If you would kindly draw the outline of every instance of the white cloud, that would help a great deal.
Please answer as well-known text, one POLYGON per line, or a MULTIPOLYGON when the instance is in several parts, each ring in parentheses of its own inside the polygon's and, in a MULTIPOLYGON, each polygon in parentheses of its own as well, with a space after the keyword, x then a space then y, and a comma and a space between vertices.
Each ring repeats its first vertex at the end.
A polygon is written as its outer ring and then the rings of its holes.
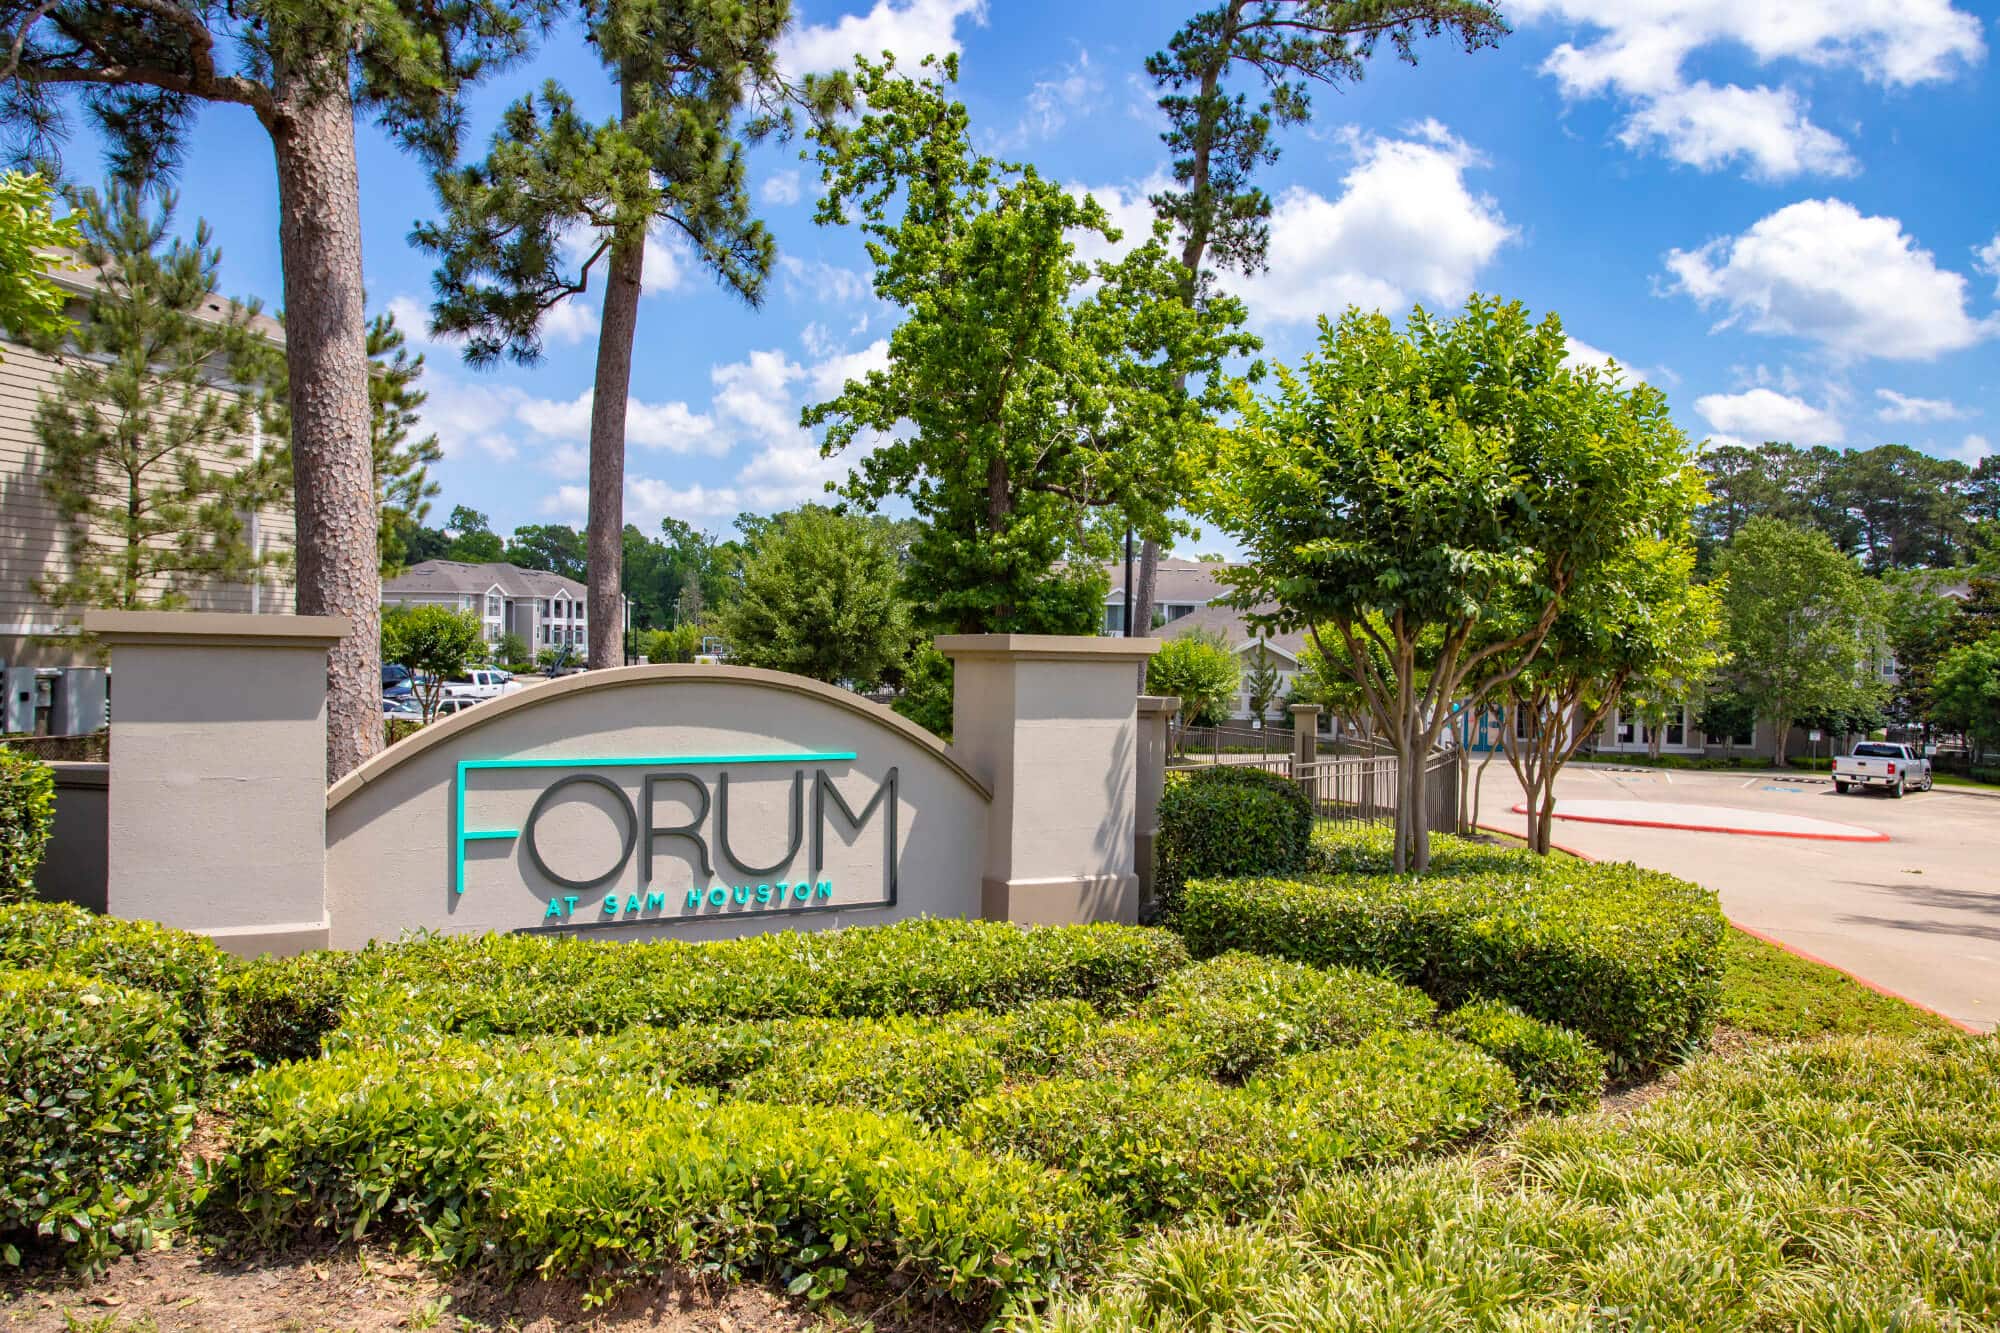
POLYGON ((581 297, 565 298, 545 312, 540 325, 541 336, 545 342, 574 344, 596 336, 600 327, 599 313, 581 297))
POLYGON ((1946 446, 1944 452, 1946 456, 1955 458, 1969 465, 1976 465, 1980 460, 1993 454, 1995 449, 1988 438, 1982 435, 1969 433, 1956 446, 1946 446))
POLYGON ((1679 289, 1705 307, 1721 306, 1727 313, 1718 328, 1739 324, 1757 333, 1791 336, 1817 341, 1838 357, 1925 360, 1972 345, 1995 334, 1995 321, 1975 319, 1966 308, 1966 279, 1936 266, 1933 254, 1918 247, 1896 218, 1865 216, 1845 201, 1825 199, 1794 203, 1762 219, 1739 236, 1720 238, 1692 251, 1673 250, 1665 259, 1679 289))
MULTIPOLYGON (((654 404, 630 397, 627 405, 626 442, 676 453, 727 454, 732 442, 707 415, 693 413, 686 403, 678 401, 654 404)), ((586 441, 589 436, 594 393, 588 389, 570 400, 524 399, 515 409, 516 417, 536 435, 563 442, 586 441)))
POLYGON ((1670 157, 1708 171, 1744 158, 1752 174, 1774 180, 1809 172, 1845 174, 1854 167, 1839 139, 1805 119, 1802 98, 1790 87, 1748 89, 1688 81, 1683 66, 1698 52, 1711 47, 1746 51, 1759 67, 1787 60, 1819 69, 1856 73, 1866 81, 1894 89, 1947 79, 1982 59, 1985 50, 1978 19, 1945 0, 1567 0, 1517 0, 1510 13, 1520 19, 1548 18, 1573 23, 1595 34, 1590 40, 1560 44, 1542 66, 1571 100, 1615 94, 1633 109, 1619 137, 1631 148, 1662 140, 1670 157))
POLYGON ((566 519, 576 526, 581 526, 587 521, 588 507, 588 491, 584 485, 561 485, 543 497, 538 507, 541 514, 547 517, 566 519))
POLYGON ((2000 298, 2000 232, 1996 232, 1994 238, 1983 246, 1974 248, 1975 266, 1979 272, 1996 279, 1995 296, 2000 298))
POLYGON ((1103 80, 1093 71, 1087 50, 1080 50, 1076 62, 1065 65, 1060 77, 1034 82, 1026 99, 1022 116, 1012 131, 1001 138, 1004 148, 1017 148, 1030 142, 1054 136, 1078 113, 1099 99, 1104 89, 1103 80))
POLYGON ((1630 116, 1618 137, 1627 146, 1639 150, 1657 141, 1671 159, 1711 173, 1739 158, 1747 160, 1750 175, 1775 182, 1807 173, 1835 176, 1853 175, 1858 166, 1842 140, 1808 121, 1802 97, 1790 89, 1719 87, 1700 81, 1647 100, 1630 116))
POLYGON ((1694 407, 1716 430, 1715 443, 1755 443, 1769 440, 1786 441, 1805 445, 1840 444, 1845 436, 1841 422, 1829 412, 1813 406, 1796 397, 1761 387, 1734 394, 1710 394, 1697 399, 1694 407))
POLYGON ((818 259, 807 260, 791 255, 780 255, 779 264, 788 294, 798 298, 846 304, 874 300, 872 276, 861 271, 843 267, 818 259))
POLYGON ((1256 319, 1280 323, 1307 322, 1323 314, 1336 317, 1349 304, 1395 312, 1417 299, 1455 305, 1473 288, 1478 273, 1515 234, 1492 198, 1471 192, 1464 172, 1483 163, 1478 154, 1434 120, 1413 128, 1410 139, 1387 139, 1349 133, 1345 136, 1356 159, 1336 200, 1295 185, 1278 199, 1272 218, 1267 271, 1226 281, 1247 300, 1256 319))
POLYGON ((1617 370, 1621 374, 1626 385, 1645 382, 1647 377, 1626 362, 1617 359, 1610 353, 1572 336, 1566 335, 1568 351, 1563 364, 1573 369, 1583 369, 1589 367, 1606 368, 1615 361, 1617 370))
POLYGON ((745 361, 716 366, 710 373, 716 389, 710 409, 717 415, 738 424, 757 437, 783 436, 799 431, 798 411, 789 386, 806 373, 803 368, 776 350, 753 351, 745 361))
MULTIPOLYGON (((684 284, 689 270, 689 260, 684 243, 661 222, 648 233, 643 247, 641 285, 643 296, 659 295, 676 290, 684 284)), ((567 229, 559 238, 559 247, 566 263, 578 269, 597 252, 604 233, 587 225, 577 224, 567 229)), ((608 252, 597 257, 586 282, 589 290, 602 290, 609 267, 608 252)), ((582 298, 573 298, 564 305, 577 305, 582 298)), ((560 306, 550 312, 550 319, 565 307, 560 306)), ((588 312, 594 322, 595 312, 588 312)))
POLYGON ((891 364, 887 339, 878 339, 865 347, 852 353, 825 356, 808 371, 808 383, 816 400, 825 400, 838 395, 848 380, 863 378, 869 371, 884 370, 891 364))
POLYGON ((780 44, 780 66, 795 74, 852 67, 857 54, 876 59, 886 50, 895 53, 901 63, 912 66, 926 54, 952 54, 961 50, 957 27, 961 19, 984 25, 987 0, 876 0, 865 15, 846 14, 831 24, 806 24, 793 29, 780 44))
POLYGON ((1948 421, 1962 419, 1970 414, 1949 400, 1908 396, 1886 388, 1877 388, 1876 395, 1884 404, 1876 414, 1880 421, 1894 423, 1916 423, 1948 421))
POLYGON ((428 399, 420 410, 422 433, 436 433, 445 458, 462 461, 480 453, 493 460, 506 461, 517 458, 521 446, 512 433, 517 408, 527 396, 513 385, 469 381, 452 375, 427 374, 423 384, 428 399))
POLYGON ((429 308, 417 299, 400 293, 391 299, 383 308, 393 319, 396 325, 413 348, 457 348, 463 340, 455 336, 440 336, 432 334, 430 326, 431 313, 429 308))
POLYGON ((669 515, 688 520, 731 518, 743 509, 741 497, 733 487, 710 487, 698 483, 682 486, 649 477, 630 477, 627 482, 626 506, 629 520, 636 522, 646 530, 656 530, 661 519, 669 515))
POLYGON ((802 174, 796 170, 786 170, 775 173, 764 180, 760 192, 761 200, 768 205, 785 206, 796 204, 802 196, 802 174))

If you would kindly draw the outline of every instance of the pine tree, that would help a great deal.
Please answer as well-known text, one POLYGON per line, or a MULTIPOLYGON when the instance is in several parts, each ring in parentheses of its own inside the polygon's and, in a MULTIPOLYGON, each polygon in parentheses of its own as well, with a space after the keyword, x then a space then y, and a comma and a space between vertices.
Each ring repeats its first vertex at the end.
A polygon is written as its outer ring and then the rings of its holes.
POLYGON ((48 157, 67 131, 63 94, 82 104, 106 144, 114 174, 129 182, 154 181, 177 166, 201 109, 213 103, 247 107, 271 137, 277 171, 297 528, 298 611, 345 616, 352 631, 329 655, 328 776, 337 779, 383 745, 379 704, 379 576, 377 566, 355 129, 358 112, 374 112, 396 140, 439 166, 456 155, 463 89, 493 67, 525 55, 529 36, 554 10, 553 0, 461 0, 440 4, 395 0, 0 0, 0 30, 12 38, 0 67, 0 125, 29 155, 48 157))
POLYGON ((44 485, 66 528, 68 570, 40 590, 61 608, 171 609, 187 605, 196 592, 263 580, 286 558, 254 544, 246 516, 283 500, 286 480, 277 446, 259 440, 259 386, 276 351, 253 326, 257 307, 231 303, 218 314, 207 310, 221 264, 206 222, 197 222, 192 242, 166 239, 176 202, 169 192, 149 216, 134 188, 114 185, 103 200, 87 189, 71 196, 84 227, 79 257, 100 282, 69 342, 73 349, 38 408, 34 422, 45 460, 44 485), (232 387, 216 385, 218 369, 232 387))
MULTIPOLYGON (((593 124, 569 91, 554 82, 508 109, 484 161, 437 177, 445 217, 415 230, 414 242, 438 256, 436 328, 467 335, 466 360, 478 366, 505 356, 526 365, 540 358, 540 323, 551 308, 587 289, 600 263, 605 270, 590 436, 587 542, 590 667, 621 664, 624 453, 627 406, 648 234, 662 223, 674 230, 725 288, 755 306, 775 257, 774 242, 750 210, 742 143, 780 127, 789 90, 776 71, 776 42, 791 19, 790 0, 591 0, 580 8, 586 36, 618 96, 617 114, 593 124), (568 243, 580 235, 584 252, 577 258, 568 243)), ((838 84, 814 85, 837 97, 838 84)))
MULTIPOLYGON (((1493 44, 1507 31, 1497 5, 1484 0, 1225 0, 1189 18, 1164 50, 1148 58, 1145 69, 1163 93, 1158 102, 1169 124, 1161 136, 1172 153, 1176 187, 1151 198, 1157 215, 1174 226, 1187 279, 1182 298, 1191 305, 1204 300, 1213 283, 1206 264, 1250 275, 1266 267, 1271 199, 1252 182, 1256 168, 1274 164, 1279 152, 1270 137, 1273 126, 1300 126, 1310 118, 1310 85, 1337 87, 1358 81, 1384 38, 1405 62, 1416 63, 1416 39, 1451 32, 1470 50, 1493 44), (1230 77, 1240 72, 1256 79, 1261 95, 1254 105, 1244 92, 1229 90, 1230 77)), ((1152 624, 1159 546, 1150 536, 1144 543, 1134 592, 1136 625, 1152 624)))

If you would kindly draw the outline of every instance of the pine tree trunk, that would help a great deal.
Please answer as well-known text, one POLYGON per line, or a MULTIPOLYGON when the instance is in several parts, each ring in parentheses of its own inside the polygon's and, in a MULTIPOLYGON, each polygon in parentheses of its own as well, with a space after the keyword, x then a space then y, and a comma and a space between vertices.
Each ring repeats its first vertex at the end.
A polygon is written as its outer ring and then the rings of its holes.
POLYGON ((634 339, 643 272, 643 234, 633 234, 614 243, 604 300, 591 419, 587 537, 587 599, 589 622, 588 666, 594 669, 623 665, 621 587, 623 547, 623 496, 627 410, 634 339))
POLYGON ((296 524, 296 600, 299 614, 345 616, 351 631, 329 654, 327 752, 329 781, 336 780, 383 747, 380 703, 380 582, 372 449, 353 111, 346 83, 346 54, 336 51, 322 68, 278 72, 279 109, 266 118, 277 160, 296 524))

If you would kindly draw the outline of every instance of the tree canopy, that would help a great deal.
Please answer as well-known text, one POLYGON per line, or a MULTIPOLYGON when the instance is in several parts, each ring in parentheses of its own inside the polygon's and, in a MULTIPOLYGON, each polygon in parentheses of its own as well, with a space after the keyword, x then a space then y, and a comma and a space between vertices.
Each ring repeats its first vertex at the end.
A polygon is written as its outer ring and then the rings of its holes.
POLYGON ((1117 238, 1102 207, 1027 168, 1005 165, 972 149, 968 114, 944 89, 956 66, 950 59, 914 79, 863 59, 856 82, 868 108, 855 124, 814 129, 825 187, 816 218, 829 226, 857 217, 875 269, 874 292, 905 315, 889 339, 887 366, 848 381, 837 396, 805 410, 804 424, 825 427, 824 453, 836 457, 865 437, 876 443, 842 487, 846 497, 870 509, 892 496, 906 498, 924 524, 910 546, 912 597, 939 626, 965 631, 1092 632, 1099 618, 1104 585, 1096 563, 1110 554, 1109 530, 1091 516, 1106 512, 1148 535, 1174 531, 1170 508, 1192 481, 1187 443, 1221 398, 1218 373, 1225 357, 1252 349, 1240 303, 1221 298, 1192 310, 1178 300, 1185 275, 1157 235, 1119 260, 1087 265, 1075 255, 1078 235, 1117 238))
POLYGON ((1461 316, 1440 318, 1419 306, 1400 332, 1386 315, 1350 310, 1337 324, 1322 320, 1317 349, 1265 394, 1240 392, 1241 423, 1225 433, 1201 504, 1210 519, 1241 543, 1251 563, 1224 573, 1239 606, 1277 605, 1251 621, 1337 639, 1379 731, 1401 760, 1396 866, 1420 871, 1429 863, 1420 770, 1457 705, 1475 709, 1530 659, 1571 595, 1629 549, 1636 534, 1669 532, 1684 521, 1701 493, 1688 442, 1672 423, 1660 391, 1593 368, 1573 369, 1559 319, 1531 322, 1522 305, 1473 296, 1461 316), (1506 634, 1493 634, 1496 611, 1514 616, 1506 634))
POLYGON ((70 325, 64 314, 65 294, 46 274, 52 260, 48 252, 74 249, 80 242, 79 219, 73 212, 58 220, 52 213, 53 186, 45 175, 12 171, 0 175, 0 328, 29 343, 59 338, 70 325))
POLYGON ((899 663, 910 647, 910 608, 901 593, 899 571, 882 524, 809 504, 787 514, 763 532, 746 559, 736 596, 721 609, 717 624, 736 661, 864 689, 873 687, 888 668, 899 663))
POLYGON ((1188 726, 1217 726, 1228 720, 1229 706, 1241 683, 1241 664, 1223 637, 1212 631, 1200 630, 1171 637, 1147 660, 1146 685, 1148 694, 1178 697, 1181 702, 1176 718, 1177 733, 1183 737, 1188 726))

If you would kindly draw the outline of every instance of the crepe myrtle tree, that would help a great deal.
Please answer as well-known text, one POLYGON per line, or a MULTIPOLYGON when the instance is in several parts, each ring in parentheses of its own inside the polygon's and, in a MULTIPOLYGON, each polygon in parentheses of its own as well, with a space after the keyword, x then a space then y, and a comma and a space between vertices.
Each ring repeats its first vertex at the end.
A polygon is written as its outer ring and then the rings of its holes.
POLYGON ((0 329, 25 340, 59 340, 72 327, 64 312, 66 292, 46 275, 51 262, 47 252, 72 249, 80 243, 80 216, 73 212, 58 220, 52 213, 53 186, 47 175, 15 171, 0 174, 0 329))
POLYGON ((0 123, 28 156, 46 157, 69 131, 68 104, 79 104, 102 134, 115 176, 134 183, 154 180, 177 164, 204 108, 220 105, 247 108, 271 138, 277 170, 296 516, 296 600, 299 613, 345 615, 353 630, 329 653, 328 779, 340 777, 381 747, 378 634, 380 589, 355 137, 356 113, 374 113, 393 138, 435 164, 456 152, 465 86, 526 52, 532 32, 550 12, 550 0, 96 0, 0 0, 0 123))
POLYGON ((448 681, 463 674, 469 664, 483 659, 487 652, 478 617, 470 611, 461 612, 441 605, 420 605, 392 607, 382 615, 381 648, 383 660, 405 667, 411 674, 412 693, 417 697, 424 723, 434 720, 448 681))
POLYGON ((1077 257, 1078 237, 1118 238, 1101 206, 1026 167, 1005 164, 973 151, 967 110, 945 92, 957 62, 925 60, 918 79, 861 59, 855 82, 867 108, 857 122, 819 125, 812 132, 825 186, 815 220, 841 226, 856 216, 874 266, 874 292, 904 314, 889 340, 887 366, 846 382, 838 396, 804 410, 804 425, 825 428, 823 452, 833 458, 861 440, 880 440, 851 473, 842 494, 868 510, 893 497, 907 500, 922 523, 908 546, 906 576, 914 600, 938 626, 959 631, 1093 632, 1102 613, 1104 581, 1096 563, 1110 554, 1113 527, 1164 537, 1176 529, 1168 511, 1193 481, 1185 447, 1225 401, 1218 375, 1225 358, 1254 350, 1240 302, 1222 297, 1191 310, 1178 299, 1185 275, 1158 234, 1116 261, 1088 265, 1077 257))
POLYGON ((1351 310, 1336 323, 1322 319, 1317 349, 1265 394, 1239 389, 1239 423, 1223 433, 1200 503, 1207 517, 1241 543, 1249 563, 1221 574, 1240 608, 1274 601, 1277 610, 1249 616, 1258 628, 1307 628, 1328 661, 1344 660, 1353 672, 1379 736, 1399 758, 1395 867, 1420 872, 1429 866, 1423 766, 1458 707, 1476 711, 1532 658, 1572 592, 1628 547, 1635 533, 1660 530, 1700 494, 1688 441, 1671 422, 1663 394, 1595 369, 1571 369, 1559 318, 1531 321, 1524 306, 1475 295, 1456 318, 1416 309, 1401 332, 1386 315, 1351 310), (1503 635, 1486 632, 1501 609, 1519 618, 1503 635))
MULTIPOLYGON (((1497 5, 1483 0, 1223 0, 1191 15, 1164 49, 1145 61, 1166 125, 1161 136, 1171 155, 1172 185, 1150 199, 1159 217, 1170 223, 1185 279, 1180 298, 1193 307, 1212 295, 1213 268, 1250 275, 1265 269, 1272 203, 1254 179, 1257 169, 1275 164, 1279 152, 1272 130, 1308 123, 1314 86, 1340 89, 1359 81, 1384 43, 1399 60, 1415 65, 1419 40, 1449 35, 1469 51, 1496 44, 1507 29, 1497 5)), ((1149 536, 1142 547, 1135 593, 1135 624, 1152 625, 1160 544, 1149 536)))
POLYGON ((1588 574, 1566 599, 1548 634, 1500 695, 1506 708, 1501 745, 1526 797, 1529 844, 1542 855, 1549 853, 1556 777, 1629 691, 1642 691, 1652 697, 1686 699, 1719 665, 1720 586, 1693 582, 1697 552, 1684 523, 1671 537, 1647 537, 1588 574))

